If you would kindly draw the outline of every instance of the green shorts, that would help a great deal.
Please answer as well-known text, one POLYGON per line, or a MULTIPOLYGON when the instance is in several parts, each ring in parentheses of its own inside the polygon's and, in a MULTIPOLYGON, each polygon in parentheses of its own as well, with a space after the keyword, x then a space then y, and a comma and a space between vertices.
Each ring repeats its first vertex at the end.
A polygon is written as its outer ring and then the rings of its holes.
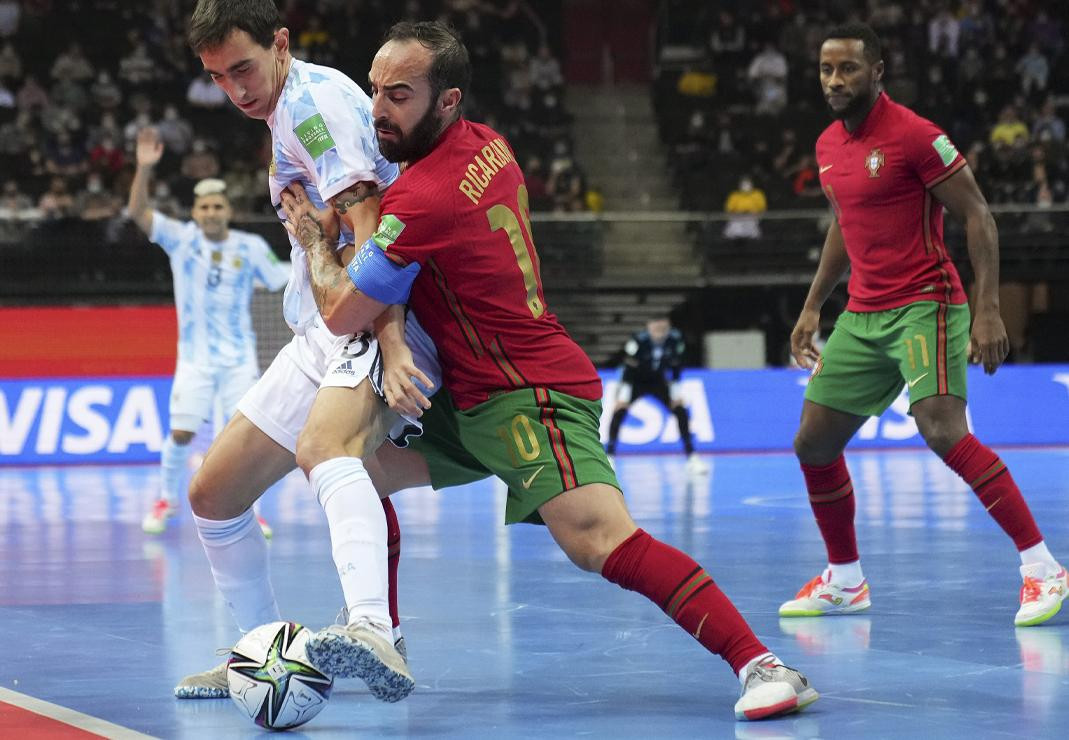
POLYGON ((446 390, 439 391, 432 399, 432 407, 422 417, 424 434, 410 445, 427 459, 433 488, 440 488, 466 484, 495 474, 509 486, 505 520, 507 524, 520 522, 543 523, 537 508, 562 492, 591 483, 604 483, 620 489, 619 484, 600 441, 601 403, 541 388, 530 388, 504 393, 465 411, 457 410, 446 390))
POLYGON ((893 309, 875 312, 843 312, 838 319, 805 392, 807 400, 844 412, 861 416, 879 416, 895 399, 906 384, 911 405, 924 398, 939 395, 952 395, 966 399, 966 372, 971 314, 966 304, 950 305, 923 300, 893 309))

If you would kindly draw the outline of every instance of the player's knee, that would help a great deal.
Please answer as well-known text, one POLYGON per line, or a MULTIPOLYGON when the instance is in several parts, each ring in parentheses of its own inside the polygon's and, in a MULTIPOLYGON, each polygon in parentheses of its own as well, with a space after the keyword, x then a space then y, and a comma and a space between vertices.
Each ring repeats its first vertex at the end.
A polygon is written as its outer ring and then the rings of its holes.
POLYGON ((192 512, 198 516, 210 519, 227 519, 226 512, 220 511, 220 489, 212 483, 210 476, 204 475, 203 468, 195 472, 188 488, 188 497, 192 512))
POLYGON ((330 439, 321 434, 301 434, 298 438, 296 446, 296 461, 298 466, 308 477, 317 465, 328 460, 340 457, 356 457, 364 460, 369 454, 366 435, 361 434, 344 441, 336 439, 330 439))
POLYGON ((634 526, 626 527, 616 526, 611 522, 598 517, 592 517, 570 523, 565 532, 561 532, 559 527, 553 534, 563 551, 576 566, 583 570, 596 573, 600 572, 606 560, 619 545, 624 540, 634 531, 634 526))
POLYGON ((190 444, 196 433, 190 431, 173 429, 171 433, 172 440, 179 446, 184 446, 190 444))
POLYGON ((941 457, 945 457, 954 446, 968 431, 960 429, 955 424, 936 423, 919 425, 919 430, 927 445, 931 450, 941 457))

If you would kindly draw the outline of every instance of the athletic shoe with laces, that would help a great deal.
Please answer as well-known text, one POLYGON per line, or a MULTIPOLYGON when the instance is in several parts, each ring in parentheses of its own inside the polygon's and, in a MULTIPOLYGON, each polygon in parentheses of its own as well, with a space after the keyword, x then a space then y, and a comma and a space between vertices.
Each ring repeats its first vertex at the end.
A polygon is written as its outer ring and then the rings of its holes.
MULTIPOLYGON (((220 664, 204 672, 185 676, 174 689, 174 696, 179 699, 213 699, 230 697, 227 676, 228 661, 226 659, 220 664)), ((225 649, 216 650, 218 655, 229 655, 230 649, 225 649)))
POLYGON ((273 535, 273 530, 267 521, 261 516, 257 514, 256 519, 265 539, 271 539, 273 535))
POLYGON ((347 625, 331 625, 313 635, 305 646, 308 658, 317 669, 336 678, 356 677, 362 679, 376 698, 388 702, 396 702, 408 696, 414 688, 414 680, 408 670, 405 658, 392 642, 365 619, 358 619, 355 623, 347 625))
POLYGON ((1063 600, 1069 595, 1069 575, 1064 567, 1060 565, 1056 571, 1043 563, 1021 565, 1020 570, 1023 580, 1020 592, 1020 607, 1015 617, 1015 626, 1021 627, 1038 625, 1050 619, 1060 611, 1063 600))
POLYGON ((855 613, 867 609, 871 606, 869 586, 866 579, 855 587, 846 587, 830 582, 830 572, 827 570, 806 583, 793 599, 782 604, 779 609, 779 617, 805 617, 855 613))
POLYGON ((749 671, 744 681, 740 697, 735 706, 735 716, 737 720, 760 720, 798 711, 819 699, 817 691, 810 686, 805 676, 798 671, 781 664, 772 656, 764 661, 753 666, 749 671))
POLYGON ((178 508, 167 500, 161 498, 154 503, 153 507, 148 514, 146 514, 142 522, 142 528, 145 533, 152 534, 161 534, 166 528, 168 520, 176 515, 178 508))

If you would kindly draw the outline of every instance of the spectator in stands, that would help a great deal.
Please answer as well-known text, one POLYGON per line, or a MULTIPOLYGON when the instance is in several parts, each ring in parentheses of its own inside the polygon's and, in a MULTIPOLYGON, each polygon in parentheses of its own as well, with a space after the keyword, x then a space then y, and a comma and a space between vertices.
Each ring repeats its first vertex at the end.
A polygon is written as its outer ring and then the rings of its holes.
POLYGON ((51 76, 55 81, 70 80, 75 82, 84 83, 93 78, 94 74, 94 68, 91 62, 85 55, 79 43, 75 41, 70 44, 65 51, 56 58, 51 68, 51 76))
POLYGON ((1031 135, 1035 141, 1061 144, 1065 142, 1066 136, 1066 124, 1057 114, 1053 98, 1048 96, 1033 123, 1031 135))
POLYGON ((45 151, 45 169, 49 174, 67 177, 76 177, 85 173, 88 168, 88 156, 83 147, 74 142, 70 134, 66 131, 60 131, 55 137, 54 142, 45 151))
POLYGON ((0 77, 0 109, 16 109, 16 101, 14 93, 7 87, 6 83, 2 77, 0 77))
POLYGON ((15 218, 27 211, 32 209, 32 202, 28 196, 21 192, 18 181, 14 179, 9 179, 4 184, 0 196, 0 220, 5 219, 15 218))
POLYGON ((67 110, 78 117, 88 106, 90 101, 87 90, 81 83, 69 78, 60 78, 50 88, 49 95, 52 105, 58 108, 67 110))
POLYGON ((156 64, 150 55, 145 42, 139 39, 129 54, 121 59, 119 65, 119 78, 127 85, 136 89, 150 84, 156 77, 156 64))
POLYGON ((85 187, 78 195, 74 201, 74 212, 82 219, 89 221, 101 221, 113 218, 118 215, 121 209, 121 203, 114 193, 108 190, 100 174, 92 171, 87 177, 85 187))
POLYGON ((73 216, 74 202, 68 188, 66 178, 57 176, 52 178, 49 188, 40 198, 38 202, 38 208, 46 219, 54 220, 73 216))
POLYGON ((87 145, 90 151, 101 143, 104 138, 110 137, 117 147, 121 147, 121 142, 123 142, 123 132, 116 120, 115 113, 111 111, 106 111, 102 113, 98 122, 90 126, 87 138, 87 145))
POLYGON ((723 209, 730 214, 735 214, 728 219, 723 232, 725 237, 731 239, 757 239, 761 237, 760 224, 756 214, 764 213, 767 209, 767 203, 765 193, 759 188, 755 188, 751 176, 743 176, 739 182, 738 188, 730 193, 723 209))
POLYGON ((155 210, 163 214, 172 218, 179 218, 188 215, 188 208, 184 208, 172 191, 166 180, 160 179, 155 184, 153 192, 153 201, 155 205, 155 210))
POLYGON ((193 141, 191 150, 182 160, 180 169, 182 176, 190 180, 197 181, 205 179, 218 177, 220 172, 220 165, 217 157, 214 152, 210 150, 205 140, 197 138, 193 141))
POLYGON ((538 211, 549 210, 551 203, 545 171, 541 159, 536 156, 532 156, 527 159, 523 169, 528 190, 529 202, 531 210, 538 211))
POLYGON ((122 102, 123 98, 122 92, 119 86, 113 78, 109 70, 103 68, 98 74, 96 79, 90 88, 90 96, 94 105, 98 110, 109 111, 117 109, 122 102))
POLYGON ((787 89, 788 67, 786 57, 769 41, 764 44, 761 52, 754 57, 748 68, 747 77, 754 86, 754 93, 756 100, 755 112, 760 114, 777 115, 784 109, 787 103, 787 89))
POLYGON ((14 47, 10 42, 4 44, 2 49, 0 49, 0 80, 5 80, 11 82, 21 79, 22 75, 22 61, 14 47))
POLYGON ((1039 9, 1029 27, 1027 35, 1039 46, 1040 50, 1053 58, 1060 57, 1065 47, 1065 39, 1061 21, 1051 17, 1047 10, 1039 9))
POLYGON ((1029 132, 1027 127, 1020 119, 1014 106, 1008 104, 1002 110, 999 116, 998 122, 992 129, 989 136, 989 140, 996 148, 1003 147, 1011 148, 1025 145, 1029 138, 1029 132))
POLYGON ((196 108, 217 110, 222 108, 227 104, 228 100, 226 93, 213 82, 208 75, 200 73, 190 83, 187 89, 187 102, 196 108))
POLYGON ((47 108, 50 104, 50 99, 46 90, 39 84, 35 75, 28 73, 16 96, 17 105, 20 111, 39 111, 47 108))
POLYGON ((1039 48, 1038 44, 1033 42, 1029 46, 1025 55, 1021 57, 1016 66, 1016 70, 1020 78, 1020 82, 1023 92, 1029 97, 1043 93, 1047 90, 1050 68, 1048 61, 1039 48))
POLYGON ((15 35, 18 30, 21 12, 21 6, 19 0, 0 0, 0 38, 9 38, 15 35))
POLYGON ((1026 214, 1022 229, 1025 233, 1049 233, 1054 231, 1054 224, 1049 210, 1053 204, 1053 194, 1049 186, 1044 182, 1037 188, 1035 203, 1036 207, 1043 210, 1026 214))
POLYGON ((542 91, 555 91, 563 86, 563 78, 559 62, 553 54, 548 45, 542 43, 534 57, 529 62, 529 78, 533 87, 542 91))
POLYGON ((957 20, 948 8, 943 7, 928 23, 929 51, 933 54, 951 59, 958 57, 960 28, 957 20))
POLYGON ((125 125, 123 129, 123 139, 125 146, 128 151, 132 150, 136 141, 139 131, 152 125, 152 121, 150 115, 147 111, 141 111, 136 114, 134 118, 125 125))
POLYGON ((125 156, 124 151, 112 136, 108 135, 100 138, 99 142, 89 151, 89 163, 90 171, 100 173, 110 182, 122 169, 125 163, 125 156))
POLYGON ((306 59, 321 64, 328 61, 325 57, 329 56, 332 43, 332 37, 330 31, 326 28, 320 15, 313 13, 308 18, 305 27, 297 36, 297 45, 306 52, 306 59))
POLYGON ((163 142, 166 150, 171 151, 178 155, 184 155, 190 149, 194 136, 193 128, 191 124, 180 116, 177 106, 172 103, 165 107, 163 117, 155 126, 160 138, 163 142))

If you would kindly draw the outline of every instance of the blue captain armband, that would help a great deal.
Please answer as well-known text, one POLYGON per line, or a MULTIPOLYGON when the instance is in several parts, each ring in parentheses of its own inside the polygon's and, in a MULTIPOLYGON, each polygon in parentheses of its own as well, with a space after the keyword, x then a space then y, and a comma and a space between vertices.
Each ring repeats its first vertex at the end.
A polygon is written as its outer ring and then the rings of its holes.
POLYGON ((402 267, 389 258, 384 251, 369 238, 360 248, 346 269, 350 279, 356 288, 369 297, 386 304, 405 304, 408 300, 412 285, 420 270, 420 265, 414 262, 402 267))

